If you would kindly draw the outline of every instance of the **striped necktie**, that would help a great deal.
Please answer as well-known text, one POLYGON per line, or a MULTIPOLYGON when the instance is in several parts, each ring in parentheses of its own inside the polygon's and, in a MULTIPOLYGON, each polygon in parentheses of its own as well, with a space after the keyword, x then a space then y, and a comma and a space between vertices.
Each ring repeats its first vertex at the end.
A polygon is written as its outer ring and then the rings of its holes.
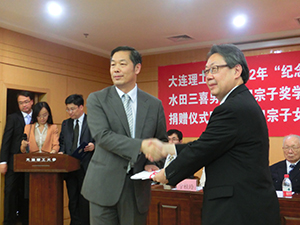
POLYGON ((128 94, 124 94, 122 97, 122 102, 123 100, 124 107, 126 114, 127 118, 130 131, 130 134, 132 138, 133 136, 133 114, 130 100, 131 100, 130 96, 128 94))
POLYGON ((289 169, 289 173, 295 168, 295 164, 290 164, 289 169))

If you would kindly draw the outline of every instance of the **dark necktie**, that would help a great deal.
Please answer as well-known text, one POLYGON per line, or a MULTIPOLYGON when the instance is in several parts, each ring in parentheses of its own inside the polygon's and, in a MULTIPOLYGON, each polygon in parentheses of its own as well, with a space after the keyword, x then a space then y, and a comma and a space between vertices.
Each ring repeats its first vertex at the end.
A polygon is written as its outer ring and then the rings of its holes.
POLYGON ((73 134, 73 139, 72 150, 71 148, 72 152, 77 149, 77 146, 79 134, 79 121, 77 118, 76 123, 73 134))
POLYGON ((289 174, 295 167, 295 164, 290 164, 289 168, 290 166, 289 170, 289 174))

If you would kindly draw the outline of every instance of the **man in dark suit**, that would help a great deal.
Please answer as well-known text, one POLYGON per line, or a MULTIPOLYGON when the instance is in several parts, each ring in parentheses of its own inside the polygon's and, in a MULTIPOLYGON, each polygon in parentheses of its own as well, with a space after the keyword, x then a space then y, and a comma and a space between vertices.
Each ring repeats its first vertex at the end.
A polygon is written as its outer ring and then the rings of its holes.
POLYGON ((94 140, 92 139, 90 131, 87 122, 87 116, 84 112, 84 101, 82 95, 74 94, 67 97, 65 101, 66 106, 66 110, 71 118, 63 121, 59 140, 60 144, 60 151, 71 156, 74 150, 84 142, 87 144, 84 149, 84 153, 83 158, 80 159, 80 169, 76 171, 65 174, 65 180, 66 182, 69 200, 69 209, 71 220, 70 225, 89 225, 89 203, 80 193, 84 177, 88 167, 90 161, 94 151, 94 140))
POLYGON ((204 189, 204 196, 202 214, 202 225, 209 225, 276 225, 280 225, 279 203, 274 189, 268 164, 269 148, 268 130, 264 116, 261 109, 245 85, 249 77, 249 70, 243 53, 234 45, 214 45, 209 52, 205 70, 203 72, 206 77, 206 83, 212 94, 220 101, 220 105, 214 109, 206 129, 197 140, 187 144, 179 145, 169 144, 163 145, 157 141, 152 142, 160 149, 162 156, 167 153, 178 154, 176 159, 154 177, 155 181, 176 185, 180 181, 197 171, 204 166, 206 171, 206 181, 204 189))
POLYGON ((82 190, 83 195, 90 201, 91 225, 103 224, 116 225, 145 225, 150 202, 151 180, 131 180, 130 177, 134 174, 146 170, 154 170, 159 168, 146 159, 142 151, 148 142, 142 139, 154 137, 167 142, 166 126, 164 113, 161 101, 137 88, 136 82, 137 76, 141 69, 141 56, 134 48, 123 46, 113 50, 111 54, 111 64, 110 68, 111 78, 114 85, 97 92, 91 93, 87 99, 88 119, 89 126, 96 143, 96 148, 85 178, 82 190), (124 97, 124 106, 122 101, 124 97))
POLYGON ((16 224, 18 207, 17 202, 21 203, 21 209, 20 209, 22 224, 28 224, 28 203, 24 199, 24 173, 16 173, 12 170, 14 165, 13 158, 14 154, 22 153, 20 151, 21 142, 25 124, 29 124, 31 120, 33 100, 33 97, 31 93, 26 91, 21 91, 17 96, 18 105, 20 110, 18 112, 8 115, 4 132, 3 136, 1 149, 0 168, 0 172, 5 175, 4 202, 4 218, 3 225, 12 225, 16 224), (17 194, 20 193, 20 196, 17 194))
POLYGON ((289 135, 285 137, 284 136, 283 143, 283 147, 282 147, 285 159, 285 160, 276 163, 271 166, 270 167, 271 172, 274 186, 276 190, 282 190, 282 183, 284 176, 284 174, 289 174, 289 177, 292 183, 292 191, 299 193, 300 193, 300 163, 298 163, 300 160, 300 136, 296 135, 289 135))

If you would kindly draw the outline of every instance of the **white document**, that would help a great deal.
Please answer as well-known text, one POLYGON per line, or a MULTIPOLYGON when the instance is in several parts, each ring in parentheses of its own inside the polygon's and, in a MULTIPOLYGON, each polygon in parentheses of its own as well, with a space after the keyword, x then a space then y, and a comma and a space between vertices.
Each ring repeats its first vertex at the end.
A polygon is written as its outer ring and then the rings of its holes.
POLYGON ((157 170, 155 171, 150 171, 152 172, 144 171, 140 172, 131 176, 131 179, 136 180, 142 180, 151 179, 161 170, 157 170))

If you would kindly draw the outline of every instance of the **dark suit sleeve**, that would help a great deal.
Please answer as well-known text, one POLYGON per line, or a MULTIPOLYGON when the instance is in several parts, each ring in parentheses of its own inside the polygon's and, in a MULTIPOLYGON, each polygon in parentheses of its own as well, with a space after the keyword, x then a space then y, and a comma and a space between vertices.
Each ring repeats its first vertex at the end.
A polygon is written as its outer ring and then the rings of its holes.
POLYGON ((177 157, 166 169, 166 174, 170 185, 175 185, 182 180, 196 172, 204 166, 221 156, 226 152, 232 148, 234 142, 233 140, 237 137, 238 127, 237 125, 238 121, 236 116, 236 112, 229 107, 226 108, 221 105, 216 108, 212 114, 209 122, 206 129, 199 138, 198 140, 191 142, 187 144, 177 146, 177 154, 181 157, 177 157))
POLYGON ((59 145, 60 147, 59 152, 61 152, 65 154, 66 153, 65 144, 65 135, 64 135, 66 128, 66 121, 63 121, 61 128, 61 130, 59 138, 59 145))
POLYGON ((10 151, 11 147, 11 143, 14 131, 14 120, 13 115, 8 115, 6 124, 3 136, 1 150, 1 158, 0 162, 8 162, 9 158, 10 151))

